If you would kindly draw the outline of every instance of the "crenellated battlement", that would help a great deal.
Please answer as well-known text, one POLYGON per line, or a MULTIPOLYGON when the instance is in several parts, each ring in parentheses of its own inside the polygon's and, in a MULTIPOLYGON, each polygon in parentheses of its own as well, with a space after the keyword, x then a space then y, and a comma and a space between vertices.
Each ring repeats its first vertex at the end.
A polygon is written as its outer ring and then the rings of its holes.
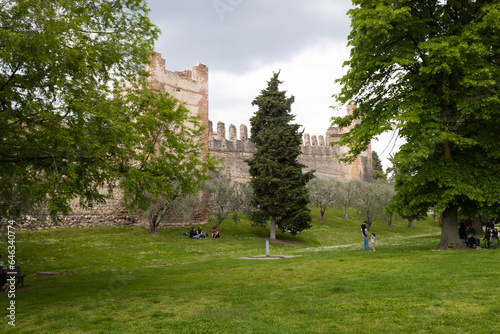
MULTIPOLYGON (((343 131, 338 127, 329 127, 324 136, 322 135, 317 136, 306 133, 303 136, 301 146, 305 147, 309 146, 316 147, 314 146, 323 147, 330 147, 331 143, 338 142, 343 134, 348 132, 357 122, 353 122, 353 125, 347 128, 343 131)), ((218 140, 222 140, 234 142, 239 140, 245 142, 249 141, 247 125, 241 124, 240 127, 240 137, 238 140, 236 127, 234 124, 230 124, 229 129, 229 135, 226 140, 226 130, 225 123, 218 121, 216 131, 213 130, 213 125, 212 121, 208 121, 208 127, 209 141, 218 140)), ((347 113, 352 114, 356 106, 354 105, 347 105, 347 113)))
MULTIPOLYGON (((243 124, 240 125, 240 136, 238 140, 236 127, 234 124, 230 124, 227 139, 226 136, 226 128, 225 123, 219 121, 217 124, 217 131, 213 131, 213 124, 210 120, 208 134, 209 141, 208 146, 215 149, 223 148, 229 150, 237 150, 245 147, 249 150, 255 150, 255 148, 249 140, 247 126, 243 124)), ((327 131, 325 135, 311 136, 309 134, 305 133, 302 138, 301 145, 303 152, 316 152, 320 153, 329 152, 333 153, 333 143, 339 141, 342 134, 342 131, 337 127, 330 127, 327 131)))
MULTIPOLYGON (((334 144, 339 141, 343 133, 349 131, 350 127, 343 131, 337 127, 329 127, 324 135, 311 136, 307 133, 303 135, 302 142, 300 147, 302 153, 299 157, 298 161, 307 166, 306 170, 315 170, 315 176, 322 178, 335 178, 340 180, 359 179, 371 180, 373 176, 372 167, 371 148, 361 154, 355 162, 349 165, 340 162, 336 157, 343 154, 347 153, 347 148, 334 144)), ((213 124, 210 120, 208 126, 208 149, 215 156, 219 158, 223 158, 226 169, 225 172, 231 179, 242 182, 246 182, 250 180, 250 176, 248 170, 248 166, 244 160, 251 158, 256 150, 255 146, 249 141, 247 125, 240 124, 240 135, 238 139, 236 127, 233 123, 229 125, 228 136, 226 136, 226 128, 225 123, 218 121, 216 131, 214 131, 213 124)), ((348 108, 348 113, 352 113, 356 106, 350 105, 348 108)))
POLYGON ((206 65, 199 63, 190 70, 178 71, 170 71, 166 69, 165 62, 160 53, 154 52, 150 59, 150 64, 147 65, 146 70, 151 74, 149 80, 154 90, 168 93, 184 103, 186 107, 190 110, 192 114, 200 116, 203 124, 207 127, 208 123, 208 68, 206 65))

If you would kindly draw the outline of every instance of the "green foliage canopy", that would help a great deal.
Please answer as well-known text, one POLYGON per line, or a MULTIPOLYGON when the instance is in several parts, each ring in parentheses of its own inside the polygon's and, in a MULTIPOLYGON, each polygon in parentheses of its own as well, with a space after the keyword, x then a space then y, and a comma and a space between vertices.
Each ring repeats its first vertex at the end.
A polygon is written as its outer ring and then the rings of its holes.
POLYGON ((120 149, 121 159, 119 163, 121 186, 124 190, 125 204, 129 207, 134 208, 147 209, 149 205, 165 199, 170 202, 181 194, 195 193, 199 190, 200 184, 203 180, 208 180, 208 171, 216 171, 217 160, 208 152, 203 141, 207 129, 201 124, 199 116, 195 115, 175 98, 166 93, 157 92, 143 80, 130 88, 130 83, 124 86, 117 87, 114 102, 116 118, 115 126, 122 136, 115 139, 120 149))
POLYGON ((202 181, 208 179, 208 172, 217 170, 217 161, 207 150, 203 140, 206 136, 206 128, 201 124, 199 116, 195 115, 175 98, 166 93, 157 92, 144 79, 137 82, 131 81, 124 85, 119 85, 115 88, 113 129, 121 136, 115 138, 120 160, 110 159, 110 163, 117 164, 119 186, 123 189, 125 204, 127 208, 147 210, 150 226, 150 233, 157 233, 158 226, 169 213, 182 210, 183 205, 173 202, 198 191, 202 181))
POLYGON ((435 205, 441 210, 455 211, 459 207, 485 212, 497 208, 500 201, 500 143, 495 137, 500 131, 500 101, 499 97, 500 57, 500 5, 498 1, 423 0, 419 1, 354 0, 355 9, 348 11, 353 22, 348 44, 352 47, 350 59, 344 64, 350 67, 346 75, 338 81, 343 85, 341 93, 336 96, 339 102, 359 105, 352 115, 332 118, 333 122, 345 128, 356 118, 362 122, 341 139, 341 144, 350 144, 350 152, 355 156, 363 150, 373 137, 389 130, 397 130, 405 142, 394 158, 397 194, 393 201, 393 208, 406 218, 413 219, 424 216, 428 208, 435 205))
POLYGON ((152 91, 148 85, 144 71, 159 31, 149 20, 146 2, 142 0, 78 0, 72 1, 0 0, 0 130, 0 217, 17 217, 27 209, 40 203, 54 215, 58 213, 68 214, 71 200, 78 198, 81 206, 90 206, 105 201, 109 194, 101 192, 103 188, 113 189, 118 183, 124 190, 126 204, 130 207, 145 208, 163 198, 170 200, 181 191, 192 192, 214 165, 199 139, 205 130, 197 119, 177 100, 167 95, 152 91), (125 79, 130 83, 126 86, 119 84, 125 79))

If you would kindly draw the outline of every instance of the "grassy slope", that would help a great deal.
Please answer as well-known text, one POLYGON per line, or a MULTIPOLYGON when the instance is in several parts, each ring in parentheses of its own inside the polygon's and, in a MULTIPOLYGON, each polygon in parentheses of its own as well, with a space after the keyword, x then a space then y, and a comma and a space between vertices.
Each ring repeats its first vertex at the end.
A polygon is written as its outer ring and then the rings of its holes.
MULTIPOLYGON (((220 228, 222 239, 193 240, 181 235, 188 229, 169 229, 156 236, 148 235, 145 229, 112 227, 85 229, 62 229, 18 233, 16 258, 28 276, 25 282, 31 286, 16 293, 17 327, 12 329, 1 312, 0 331, 18 333, 346 333, 493 333, 497 327, 500 263, 499 250, 434 251, 439 241, 439 227, 432 221, 414 223, 414 229, 408 229, 405 222, 394 222, 392 230, 387 230, 384 223, 375 223, 373 229, 377 236, 377 252, 363 253, 359 227, 363 217, 354 216, 348 221, 340 219, 342 213, 329 210, 326 223, 314 222, 313 228, 295 237, 288 234, 279 234, 279 239, 288 240, 290 244, 271 244, 271 254, 298 255, 294 258, 275 260, 243 260, 238 257, 265 254, 266 229, 251 227, 248 222, 225 222, 220 228), (60 271, 67 276, 36 278, 38 271, 60 271)), ((5 310, 9 300, 3 292, 0 296, 0 309, 5 310)), ((0 243, 0 253, 5 254, 6 245, 0 243)))

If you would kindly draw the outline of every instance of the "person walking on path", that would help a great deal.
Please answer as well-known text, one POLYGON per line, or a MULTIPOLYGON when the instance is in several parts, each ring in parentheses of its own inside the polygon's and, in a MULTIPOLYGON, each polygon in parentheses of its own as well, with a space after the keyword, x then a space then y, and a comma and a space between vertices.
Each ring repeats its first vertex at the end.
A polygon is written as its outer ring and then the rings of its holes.
POLYGON ((368 239, 367 228, 367 221, 364 221, 362 225, 361 224, 361 228, 363 239, 364 247, 364 251, 370 251, 369 243, 368 239))

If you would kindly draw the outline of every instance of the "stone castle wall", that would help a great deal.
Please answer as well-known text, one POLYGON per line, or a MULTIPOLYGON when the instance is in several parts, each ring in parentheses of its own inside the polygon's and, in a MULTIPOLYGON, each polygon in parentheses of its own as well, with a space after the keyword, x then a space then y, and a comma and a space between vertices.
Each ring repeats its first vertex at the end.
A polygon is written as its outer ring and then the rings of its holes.
MULTIPOLYGON (((358 179, 369 181, 373 180, 373 173, 371 151, 371 146, 365 151, 351 164, 346 164, 339 161, 335 156, 347 153, 347 148, 333 144, 340 139, 343 132, 338 127, 330 127, 327 131, 325 135, 313 136, 304 133, 301 148, 302 153, 299 157, 298 161, 308 167, 304 171, 315 170, 315 177, 326 179, 333 178, 343 181, 358 179)), ((217 122, 217 131, 213 132, 213 124, 209 120, 208 149, 215 157, 224 159, 225 172, 233 181, 242 182, 248 182, 250 179, 249 168, 245 160, 251 158, 256 149, 254 145, 248 140, 248 128, 244 125, 240 125, 240 138, 237 139, 236 126, 231 124, 229 128, 229 135, 226 140, 226 133, 225 124, 221 122, 217 122)), ((354 110, 355 106, 348 106, 348 113, 354 110)))
POLYGON ((165 65, 165 61, 158 52, 151 57, 151 62, 147 69, 150 73, 149 81, 152 83, 153 88, 159 91, 168 93, 184 103, 189 110, 195 115, 201 116, 202 122, 206 127, 208 123, 208 67, 200 63, 192 67, 192 70, 187 70, 179 72, 174 72, 166 70, 165 65))
MULTIPOLYGON (((192 69, 179 72, 168 71, 165 67, 165 61, 158 52, 151 57, 151 63, 147 68, 151 74, 149 79, 154 89, 163 92, 167 92, 183 102, 192 113, 200 116, 203 124, 208 128, 207 135, 204 139, 207 148, 214 156, 224 159, 225 168, 224 173, 234 181, 241 182, 248 182, 250 177, 245 159, 250 158, 256 150, 254 146, 248 139, 248 128, 244 125, 240 125, 240 138, 238 139, 235 125, 229 125, 227 140, 225 125, 221 121, 217 125, 217 130, 214 134, 213 124, 209 121, 208 98, 208 67, 202 64, 194 65, 192 69)), ((342 133, 338 128, 333 127, 328 129, 325 135, 315 136, 304 135, 301 155, 298 161, 307 166, 307 170, 315 170, 315 175, 320 178, 334 178, 344 181, 355 179, 371 180, 373 176, 371 153, 371 148, 364 152, 353 164, 349 165, 339 162, 334 156, 347 152, 346 148, 329 144, 339 140, 342 133)), ((108 225, 128 225, 149 226, 144 214, 130 213, 123 208, 123 194, 117 189, 107 204, 99 205, 91 209, 81 209, 76 200, 73 206, 73 212, 68 216, 63 218, 63 223, 57 226, 86 227, 108 225)), ((178 217, 171 217, 169 222, 159 227, 172 227, 190 225, 178 217)), ((194 213, 195 224, 206 222, 208 218, 207 213, 194 213)), ((348 112, 352 112, 356 106, 348 106, 348 112)), ((48 227, 55 227, 53 223, 48 227)))

